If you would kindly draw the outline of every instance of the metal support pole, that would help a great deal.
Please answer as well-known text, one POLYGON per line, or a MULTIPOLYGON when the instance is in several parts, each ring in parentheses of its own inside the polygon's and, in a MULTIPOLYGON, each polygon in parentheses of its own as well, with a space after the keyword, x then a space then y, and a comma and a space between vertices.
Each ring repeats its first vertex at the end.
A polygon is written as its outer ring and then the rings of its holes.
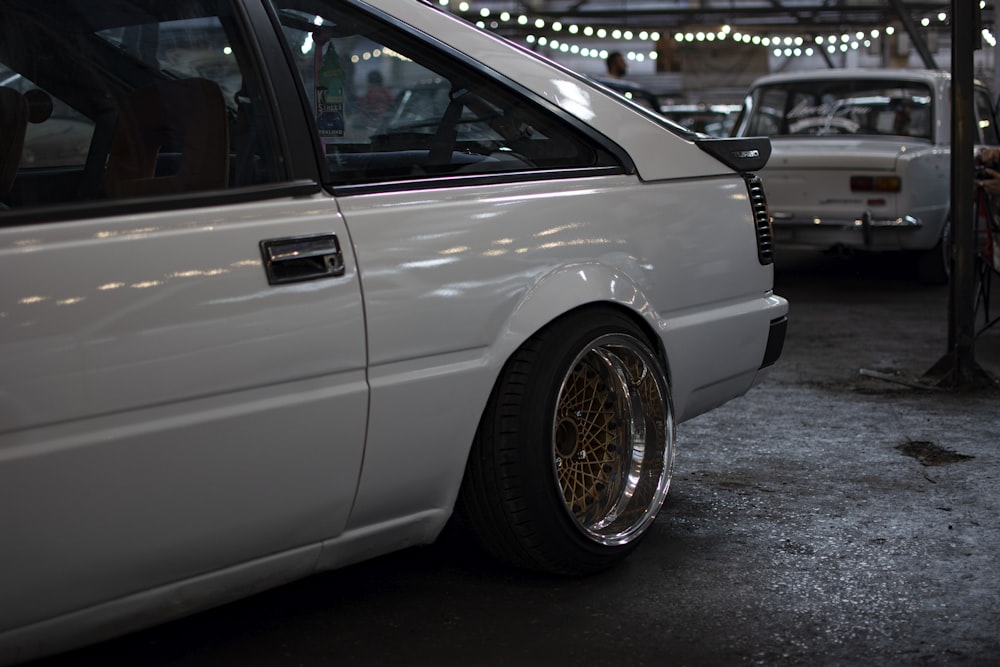
POLYGON ((974 173, 973 154, 977 136, 974 109, 973 40, 974 24, 971 1, 966 0, 953 0, 952 47, 951 188, 952 208, 952 233, 954 241, 953 270, 951 285, 951 300, 955 323, 949 346, 959 352, 962 361, 973 359, 974 328, 973 300, 974 282, 974 236, 975 222, 972 218, 974 195, 974 173))
POLYGON ((968 0, 952 0, 951 157, 951 217, 953 245, 951 263, 949 307, 948 352, 926 375, 941 386, 966 387, 976 384, 986 373, 976 365, 974 355, 975 331, 974 289, 975 282, 974 159, 974 149, 978 134, 975 122, 974 99, 973 50, 977 40, 973 3, 968 0))

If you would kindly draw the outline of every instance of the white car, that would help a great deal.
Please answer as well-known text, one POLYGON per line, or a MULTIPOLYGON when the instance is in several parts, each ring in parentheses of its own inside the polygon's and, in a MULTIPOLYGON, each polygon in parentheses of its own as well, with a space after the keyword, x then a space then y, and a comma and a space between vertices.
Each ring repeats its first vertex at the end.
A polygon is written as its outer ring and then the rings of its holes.
MULTIPOLYGON (((906 251, 917 259, 921 279, 929 283, 946 280, 950 235, 950 147, 951 109, 950 74, 942 71, 845 69, 776 74, 760 78, 750 87, 734 131, 736 136, 769 136, 772 144, 772 156, 761 175, 767 189, 776 248, 804 248, 821 250, 906 251)), ((974 93, 978 145, 998 145, 997 130, 990 96, 985 86, 977 82, 974 93)))
POLYGON ((0 60, 19 87, 0 87, 0 202, 0 664, 23 661, 140 628, 324 570, 434 540, 457 507, 493 553, 515 565, 568 575, 596 572, 625 557, 648 531, 667 494, 673 462, 675 425, 748 392, 781 353, 788 302, 774 293, 766 203, 756 176, 769 155, 768 139, 717 140, 686 133, 623 98, 424 2, 326 0, 0 0, 0 60), (38 135, 50 150, 60 133, 26 132, 51 120, 53 107, 85 124, 88 152, 49 150, 44 168, 20 161, 38 135), (447 104, 414 104, 388 124, 385 91, 367 91, 375 69, 392 95, 428 84, 447 87, 447 104))
POLYGON ((690 130, 718 137, 730 135, 738 113, 741 109, 740 105, 720 104, 672 104, 660 106, 659 110, 662 115, 690 130))

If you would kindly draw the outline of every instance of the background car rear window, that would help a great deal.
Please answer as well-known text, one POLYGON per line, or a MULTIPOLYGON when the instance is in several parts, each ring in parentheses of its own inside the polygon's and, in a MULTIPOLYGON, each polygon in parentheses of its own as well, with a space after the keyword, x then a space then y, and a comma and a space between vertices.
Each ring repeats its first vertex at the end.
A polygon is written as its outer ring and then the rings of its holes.
POLYGON ((890 81, 833 81, 825 80, 770 86, 759 89, 756 93, 757 98, 748 134, 774 135, 809 135, 824 136, 845 134, 905 136, 931 139, 932 94, 929 88, 918 83, 890 81))
POLYGON ((510 89, 398 29, 336 3, 308 3, 308 8, 295 0, 283 0, 275 4, 281 8, 281 22, 309 99, 333 185, 380 182, 448 175, 617 166, 616 160, 604 149, 565 122, 510 89))

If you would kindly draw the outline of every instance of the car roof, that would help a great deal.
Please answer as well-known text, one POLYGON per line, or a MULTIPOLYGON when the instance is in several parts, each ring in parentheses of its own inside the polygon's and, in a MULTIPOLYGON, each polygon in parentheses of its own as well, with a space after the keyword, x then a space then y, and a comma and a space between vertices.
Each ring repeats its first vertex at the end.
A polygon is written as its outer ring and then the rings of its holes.
POLYGON ((682 113, 703 113, 707 112, 712 113, 734 113, 739 111, 741 107, 737 104, 669 104, 660 106, 661 112, 667 113, 671 112, 682 113))
POLYGON ((926 82, 932 85, 950 81, 950 72, 939 70, 917 69, 852 68, 843 69, 820 69, 770 74, 759 77, 754 81, 753 86, 760 85, 800 81, 864 79, 885 80, 902 80, 926 82))

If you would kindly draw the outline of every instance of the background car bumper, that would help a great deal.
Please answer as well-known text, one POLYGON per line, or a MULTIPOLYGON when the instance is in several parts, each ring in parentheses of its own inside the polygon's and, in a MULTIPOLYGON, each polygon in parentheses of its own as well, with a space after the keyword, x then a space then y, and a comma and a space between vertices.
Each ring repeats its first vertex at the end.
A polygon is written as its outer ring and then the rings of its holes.
POLYGON ((910 250, 933 246, 939 236, 927 227, 923 219, 909 215, 898 217, 878 217, 867 211, 853 219, 812 217, 775 218, 772 223, 776 248, 810 248, 815 249, 848 248, 863 250, 910 250))

